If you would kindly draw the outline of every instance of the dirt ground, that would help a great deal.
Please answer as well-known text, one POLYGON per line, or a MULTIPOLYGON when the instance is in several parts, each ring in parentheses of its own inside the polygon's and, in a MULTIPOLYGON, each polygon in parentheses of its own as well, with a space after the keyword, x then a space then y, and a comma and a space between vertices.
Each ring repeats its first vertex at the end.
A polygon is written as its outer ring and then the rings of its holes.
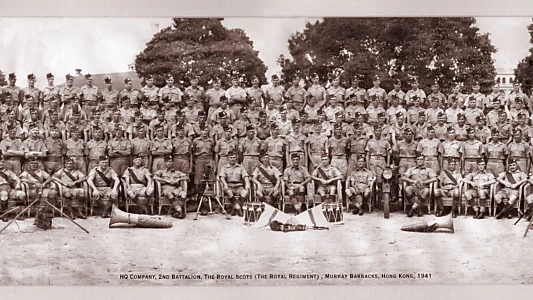
POLYGON ((533 232, 525 239, 521 238, 527 224, 524 220, 514 227, 514 220, 487 218, 483 220, 461 217, 454 219, 455 232, 417 233, 400 231, 400 226, 431 218, 407 218, 398 212, 385 221, 380 211, 360 217, 345 213, 345 224, 333 226, 328 230, 283 233, 264 228, 258 229, 243 225, 242 218, 234 217, 229 221, 220 215, 206 216, 195 222, 190 212, 185 220, 172 219, 173 229, 120 228, 108 229, 108 220, 95 217, 77 221, 91 232, 87 234, 65 219, 55 218, 53 222, 55 229, 48 231, 35 230, 32 218, 16 222, 0 235, 2 264, 0 268, 0 285, 7 285, 260 285, 353 285, 400 284, 473 284, 533 283, 532 265, 529 250, 533 243, 533 232), (316 274, 319 278, 301 279, 289 278, 290 274, 316 274), (350 274, 376 274, 377 278, 350 278, 350 274), (197 275, 199 279, 179 279, 178 275, 197 275), (347 278, 327 278, 327 274, 344 274, 347 278), (283 274, 287 279, 270 279, 270 275, 283 274), (156 275, 151 279, 133 279, 141 275, 156 275), (233 279, 216 279, 218 275, 232 275, 233 279), (253 279, 239 279, 238 275, 248 275, 253 279), (256 279, 258 274, 266 275, 267 279, 256 279), (215 275, 214 279, 207 279, 204 274, 215 275), (417 278, 423 273, 432 278, 417 278), (383 278, 382 274, 389 274, 390 278, 383 278))

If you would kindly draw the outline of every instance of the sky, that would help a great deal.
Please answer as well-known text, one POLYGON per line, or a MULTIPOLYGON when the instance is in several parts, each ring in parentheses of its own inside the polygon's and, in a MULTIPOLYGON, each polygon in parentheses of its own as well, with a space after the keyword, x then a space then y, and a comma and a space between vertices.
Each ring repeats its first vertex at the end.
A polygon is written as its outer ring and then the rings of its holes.
MULTIPOLYGON (((33 73, 37 76, 37 86, 42 87, 46 84, 45 75, 50 72, 56 75, 56 83, 63 82, 64 75, 75 73, 74 69, 81 68, 83 73, 108 73, 128 71, 128 66, 151 38, 155 31, 153 24, 159 24, 159 30, 172 24, 171 18, 0 18, 0 69, 6 73, 16 72, 18 79, 18 85, 26 86, 26 74, 33 73)), ((300 18, 225 18, 224 25, 229 28, 242 28, 253 42, 255 50, 259 51, 259 56, 268 67, 267 75, 279 72, 279 68, 276 64, 276 59, 281 53, 288 57, 288 40, 294 32, 304 30, 306 22, 313 22, 318 19, 300 18)), ((493 55, 497 69, 512 71, 520 60, 528 54, 528 49, 533 46, 529 42, 527 27, 532 22, 530 17, 479 17, 476 24, 482 33, 489 32, 492 43, 499 51, 493 55)))

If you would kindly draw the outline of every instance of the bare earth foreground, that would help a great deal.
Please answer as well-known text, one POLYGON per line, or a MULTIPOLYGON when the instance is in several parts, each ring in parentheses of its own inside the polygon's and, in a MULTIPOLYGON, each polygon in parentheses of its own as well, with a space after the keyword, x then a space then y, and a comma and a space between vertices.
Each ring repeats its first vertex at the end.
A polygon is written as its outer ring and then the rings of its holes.
POLYGON ((241 218, 233 217, 230 221, 219 215, 204 217, 197 221, 192 220, 194 213, 189 213, 186 220, 173 220, 174 227, 169 229, 116 228, 108 230, 108 220, 93 218, 77 221, 91 232, 87 234, 65 219, 54 218, 55 230, 34 232, 33 219, 18 221, 0 235, 0 254, 2 262, 0 269, 0 285, 32 284, 37 285, 322 285, 429 284, 533 283, 532 261, 530 250, 533 244, 533 232, 525 239, 521 238, 527 223, 523 221, 513 227, 514 220, 496 220, 492 218, 482 220, 460 217, 454 220, 455 234, 443 232, 429 233, 400 232, 401 225, 430 219, 431 217, 409 219, 398 213, 392 214, 390 219, 385 220, 380 212, 361 217, 345 214, 345 225, 332 226, 329 230, 284 233, 244 226, 241 218), (292 274, 317 274, 315 279, 290 278, 292 274), (328 278, 328 274, 341 274, 340 278, 328 278), (270 279, 271 275, 279 275, 287 278, 270 279), (232 275, 229 279, 221 279, 220 275, 232 275), (151 275, 156 278, 144 279, 142 275, 151 275), (378 278, 357 278, 358 274, 365 276, 378 278), (267 279, 258 279, 258 274, 265 275, 267 279))

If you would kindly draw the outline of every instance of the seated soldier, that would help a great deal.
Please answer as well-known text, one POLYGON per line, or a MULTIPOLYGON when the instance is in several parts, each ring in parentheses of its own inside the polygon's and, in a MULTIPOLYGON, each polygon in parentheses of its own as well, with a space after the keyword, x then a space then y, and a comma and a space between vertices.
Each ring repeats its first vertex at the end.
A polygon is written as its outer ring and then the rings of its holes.
POLYGON ((463 182, 470 184, 470 188, 464 194, 468 204, 472 206, 474 210, 474 219, 484 219, 485 207, 486 202, 489 197, 489 189, 490 185, 496 182, 492 173, 486 172, 485 167, 485 161, 480 158, 477 162, 477 169, 473 172, 466 175, 463 182), (479 199, 479 207, 475 201, 475 197, 479 199))
POLYGON ((461 173, 457 169, 457 164, 458 160, 454 158, 450 158, 447 163, 447 168, 442 170, 439 176, 439 188, 435 190, 435 195, 438 209, 436 215, 438 217, 442 216, 444 208, 442 198, 445 197, 452 197, 452 217, 455 218, 457 217, 457 213, 459 202, 459 189, 458 184, 462 179, 461 173))
POLYGON ((284 170, 283 179, 287 190, 286 191, 289 196, 289 198, 294 207, 297 215, 301 211, 302 203, 304 202, 306 189, 305 188, 306 184, 312 180, 310 175, 306 168, 300 165, 300 157, 298 153, 292 153, 291 156, 292 165, 284 170))
POLYGON ((39 201, 37 214, 35 220, 34 225, 39 224, 40 220, 44 221, 51 220, 53 209, 44 202, 46 201, 55 206, 58 195, 55 184, 51 184, 53 177, 44 171, 39 169, 39 164, 37 156, 30 156, 27 170, 23 172, 20 176, 22 183, 27 183, 29 187, 28 191, 30 200, 33 201, 41 196, 44 201, 39 201))
POLYGON ((504 187, 498 191, 494 197, 494 201, 495 201, 500 211, 496 216, 497 219, 501 219, 507 212, 508 219, 512 218, 512 214, 510 212, 514 203, 518 200, 520 194, 518 194, 520 185, 528 181, 526 174, 519 169, 518 170, 518 165, 515 159, 511 158, 509 161, 509 171, 500 173, 496 179, 499 183, 503 185, 504 187), (507 199, 507 203, 505 204, 503 199, 507 199))
POLYGON ((335 195, 337 186, 336 182, 343 179, 342 175, 340 171, 334 167, 330 165, 330 159, 327 154, 323 154, 321 158, 322 162, 321 166, 315 169, 311 175, 311 178, 316 181, 318 186, 316 192, 316 193, 320 195, 323 203, 331 203, 335 202, 335 195))
POLYGON ((187 191, 187 185, 188 175, 174 169, 173 156, 169 155, 165 157, 165 165, 164 169, 157 170, 154 175, 153 179, 157 181, 161 182, 161 194, 169 199, 174 210, 171 217, 182 219, 186 217, 186 209, 185 207, 187 191))
POLYGON ((63 186, 62 190, 63 198, 64 196, 68 214, 71 219, 75 219, 72 209, 73 206, 77 208, 77 216, 82 219, 86 219, 86 212, 82 212, 80 208, 85 207, 86 196, 86 192, 81 183, 85 181, 86 179, 85 175, 79 170, 75 170, 74 160, 70 157, 65 158, 65 164, 64 168, 59 170, 53 174, 53 178, 63 186))
POLYGON ((263 152, 260 156, 261 166, 256 167, 252 175, 252 180, 257 186, 256 194, 261 202, 265 202, 271 206, 275 206, 278 201, 281 174, 278 169, 270 165, 270 157, 263 152))
MULTIPOLYGON (((25 197, 25 193, 19 189, 20 185, 20 180, 12 170, 5 168, 4 156, 0 154, 0 197, 1 209, 5 212, 13 210, 11 213, 3 215, 2 221, 6 222, 10 219, 7 217, 11 214, 18 214, 19 210, 13 208, 20 203, 24 203, 25 197)), ((18 218, 23 220, 23 214, 18 218)))
POLYGON ((365 168, 366 162, 365 156, 360 155, 357 159, 357 166, 355 170, 350 174, 347 180, 346 195, 355 206, 353 210, 353 214, 363 215, 363 211, 362 207, 363 203, 363 200, 368 201, 370 197, 371 189, 371 182, 374 177, 373 173, 369 170, 365 168))
POLYGON ((241 207, 243 205, 244 201, 248 195, 248 191, 250 187, 248 174, 242 165, 237 164, 237 156, 235 152, 230 152, 228 155, 228 164, 222 166, 219 176, 224 191, 233 206, 232 215, 233 217, 237 214, 242 217, 243 213, 241 207))
POLYGON ((123 176, 125 182, 126 196, 136 203, 139 208, 141 214, 145 213, 148 214, 147 204, 149 203, 147 198, 152 196, 154 191, 152 178, 150 172, 146 167, 142 165, 143 159, 142 155, 136 155, 133 160, 133 166, 126 169, 123 176))
POLYGON ((94 201, 97 201, 99 206, 103 207, 102 218, 109 218, 111 212, 112 204, 117 202, 118 197, 117 192, 120 181, 114 170, 109 167, 109 157, 105 156, 100 156, 98 166, 92 169, 89 173, 87 180, 88 185, 91 187, 94 201))
POLYGON ((429 184, 433 182, 437 181, 437 176, 434 170, 425 166, 425 157, 420 154, 416 157, 416 166, 408 169, 402 176, 401 180, 407 183, 408 185, 405 189, 405 194, 407 199, 412 205, 411 209, 408 213, 408 217, 412 217, 415 211, 420 218, 423 214, 420 208, 421 205, 426 203, 430 194, 429 184))

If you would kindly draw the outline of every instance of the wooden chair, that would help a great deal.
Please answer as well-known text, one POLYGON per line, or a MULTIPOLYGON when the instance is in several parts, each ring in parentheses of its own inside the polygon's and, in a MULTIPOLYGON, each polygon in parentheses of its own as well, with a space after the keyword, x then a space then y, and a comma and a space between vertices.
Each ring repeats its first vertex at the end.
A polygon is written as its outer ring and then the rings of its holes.
MULTIPOLYGON (((462 206, 461 199, 463 191, 463 184, 462 180, 458 180, 459 193, 458 214, 461 215, 461 210, 462 206)), ((453 205, 453 197, 447 197, 442 197, 443 206, 446 207, 452 207, 453 205)), ((438 184, 436 184, 440 181, 437 181, 433 186, 432 193, 433 197, 435 194, 436 189, 438 188, 438 184)), ((434 215, 437 211, 437 204, 436 197, 434 197, 434 215)))
MULTIPOLYGON (((373 205, 374 204, 376 200, 374 199, 376 195, 375 190, 376 192, 376 177, 374 176, 371 181, 370 185, 370 189, 371 191, 369 199, 367 200, 368 212, 369 213, 371 213, 373 205)), ((351 203, 350 198, 349 200, 347 196, 346 199, 346 211, 349 211, 351 203)), ((350 187, 349 182, 347 179, 346 184, 346 190, 350 187)), ((345 193, 345 191, 342 192, 345 193)))
MULTIPOLYGON (((132 206, 137 206, 137 204, 131 199, 128 196, 126 192, 130 188, 127 182, 123 177, 121 180, 121 185, 123 190, 122 195, 125 204, 126 212, 129 212, 129 207, 132 206)), ((154 211, 153 206, 154 208, 155 189, 152 195, 153 196, 146 196, 147 199, 148 197, 148 206, 152 215, 154 214, 154 211)))
MULTIPOLYGON (((84 204, 80 206, 72 206, 72 208, 76 208, 83 207, 86 214, 88 213, 88 208, 89 198, 91 193, 89 191, 90 189, 87 183, 88 182, 81 182, 83 190, 84 188, 85 199, 84 204)), ((59 193, 59 198, 60 208, 63 213, 65 206, 65 198, 63 194, 63 186, 54 182, 55 183, 59 193)))
MULTIPOLYGON (((278 208, 284 212, 286 211, 286 206, 291 205, 290 196, 287 194, 285 185, 285 181, 281 178, 281 207, 278 208)), ((310 182, 306 184, 306 193, 304 197, 306 208, 309 206, 309 203, 313 203, 314 199, 312 184, 312 182, 310 182)))
MULTIPOLYGON (((487 209, 488 207, 488 216, 492 216, 492 204, 494 192, 495 184, 491 184, 489 190, 489 199, 486 200, 485 208, 487 209)), ((467 216, 467 212, 469 207, 471 207, 468 203, 468 202, 464 194, 462 196, 465 209, 464 213, 465 217, 467 216)), ((471 188, 470 184, 466 183, 463 183, 463 193, 467 191, 470 187, 471 188)))
MULTIPOLYGON (((314 179, 308 185, 308 196, 311 197, 313 207, 317 205, 317 204, 321 204, 322 202, 321 196, 316 193, 317 188, 317 184, 314 179)), ((341 180, 337 180, 336 185, 336 199, 335 203, 339 203, 342 204, 342 193, 343 195, 341 180)))
MULTIPOLYGON (((517 214, 519 215, 523 214, 524 210, 521 204, 524 198, 524 190, 525 186, 529 183, 525 183, 520 185, 519 187, 518 194, 518 198, 513 205, 513 209, 517 209, 517 214)), ((491 195, 491 201, 493 201, 494 197, 497 193, 500 190, 504 187, 501 183, 497 182, 493 184, 494 187, 490 190, 494 193, 492 194, 491 195)), ((495 216, 498 212, 498 207, 494 201, 494 205, 493 216, 495 216)))
MULTIPOLYGON (((92 194, 93 190, 90 188, 88 188, 89 196, 87 203, 88 202, 90 212, 89 212, 92 217, 94 212, 94 207, 99 205, 98 204, 97 201, 93 198, 92 194)), ((118 196, 117 199, 117 203, 120 203, 121 199, 123 199, 123 196, 120 194, 124 192, 123 191, 122 184, 119 184, 116 191, 118 196)))
MULTIPOLYGON (((435 183, 431 183, 429 186, 430 194, 426 204, 427 208, 428 214, 431 214, 431 203, 434 197, 434 195, 435 183)), ((404 201, 403 200, 404 213, 407 213, 407 207, 411 205, 406 202, 408 202, 406 197, 405 190, 406 186, 407 188, 407 183, 404 181, 402 181, 402 197, 404 201)))
MULTIPOLYGON (((170 199, 162 194, 162 185, 160 181, 154 180, 154 196, 156 201, 157 199, 158 211, 158 215, 161 215, 162 209, 166 206, 170 208, 167 212, 167 215, 169 211, 170 212, 172 204, 170 199)), ((186 193, 188 192, 188 181, 181 181, 181 186, 182 190, 186 193)), ((184 208, 186 212, 187 202, 187 198, 185 198, 184 208)))

